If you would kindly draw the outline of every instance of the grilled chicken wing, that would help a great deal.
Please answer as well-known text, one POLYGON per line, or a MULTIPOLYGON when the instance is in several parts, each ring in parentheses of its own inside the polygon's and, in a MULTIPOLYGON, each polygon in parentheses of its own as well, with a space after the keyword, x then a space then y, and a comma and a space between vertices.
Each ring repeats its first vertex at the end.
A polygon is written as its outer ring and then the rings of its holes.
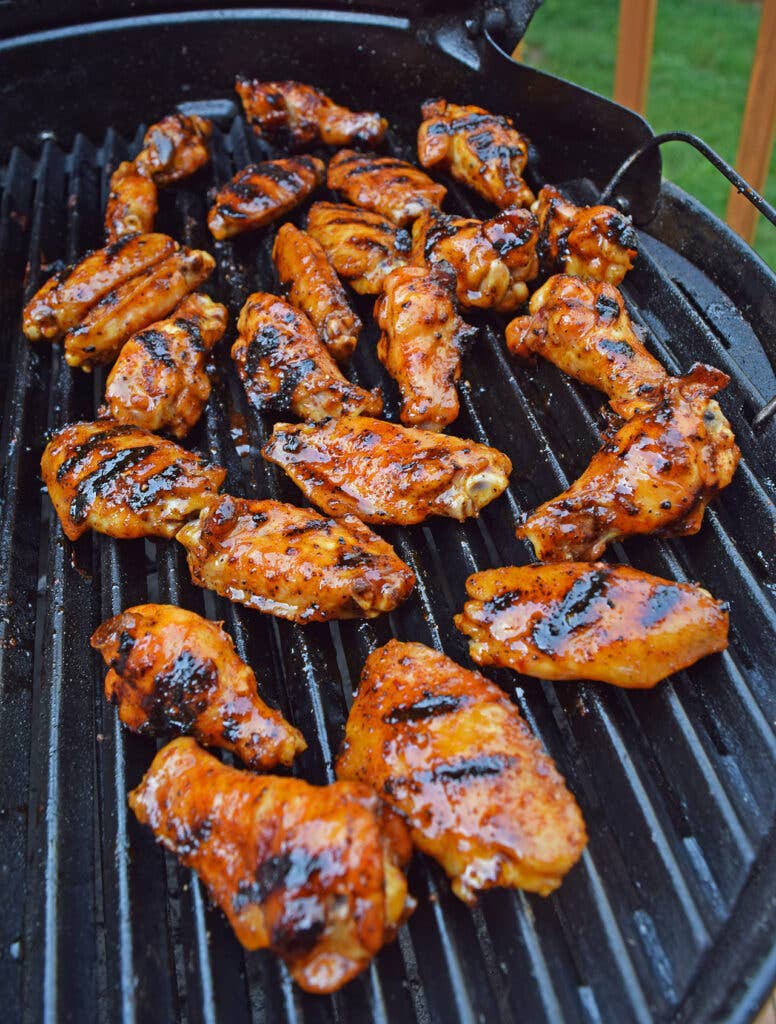
POLYGON ((699 586, 668 581, 625 566, 600 563, 574 562, 561 564, 500 568, 474 574, 466 583, 469 600, 455 620, 458 629, 471 638, 470 655, 479 665, 507 667, 527 675, 554 680, 577 679, 596 680, 627 688, 647 688, 671 674, 727 647, 728 609, 699 586))
POLYGON ((428 207, 440 207, 447 190, 413 165, 389 156, 379 156, 371 153, 361 154, 345 148, 337 153, 329 163, 327 184, 355 205, 382 215, 399 227, 406 225, 428 207))
POLYGON ((227 309, 197 292, 183 300, 169 319, 156 323, 130 338, 123 346, 107 380, 105 395, 105 415, 118 422, 134 424, 151 431, 166 432, 182 439, 197 422, 210 394, 210 381, 205 370, 208 353, 224 333, 227 321, 227 309))
POLYGON ((152 232, 158 206, 156 185, 151 178, 139 170, 134 162, 122 162, 113 173, 110 180, 110 190, 105 213, 105 233, 108 244, 114 243, 126 235, 152 232))
POLYGON ((257 292, 248 297, 238 320, 239 333, 231 352, 250 403, 260 411, 270 410, 289 411, 303 419, 318 420, 351 412, 379 415, 382 410, 382 399, 379 387, 369 392, 346 380, 305 315, 278 297, 267 293, 257 292))
POLYGON ((336 272, 360 294, 379 294, 382 290, 385 278, 393 270, 408 263, 411 241, 409 233, 403 229, 398 229, 385 217, 350 205, 319 202, 310 207, 307 222, 307 232, 321 244, 336 272))
POLYGON ((144 147, 134 162, 139 171, 149 177, 161 188, 193 174, 209 161, 208 141, 212 133, 212 123, 207 119, 194 115, 176 114, 165 116, 160 122, 150 126, 144 137, 144 147))
POLYGON ((517 536, 529 539, 541 561, 594 560, 601 556, 609 542, 634 534, 690 535, 699 531, 707 503, 731 481, 740 453, 728 422, 711 396, 727 384, 729 377, 714 368, 696 365, 685 378, 668 378, 662 401, 649 411, 635 415, 599 450, 582 476, 565 492, 541 506, 517 529, 517 536))
POLYGON ((456 290, 458 301, 465 306, 488 308, 501 312, 511 312, 528 298, 527 282, 538 275, 538 258, 536 252, 538 233, 536 219, 525 209, 511 208, 486 221, 444 214, 437 210, 427 210, 414 222, 412 230, 412 263, 421 266, 445 262, 456 274, 456 290))
POLYGON ((337 777, 368 783, 407 821, 417 848, 437 859, 451 879, 454 893, 471 904, 480 891, 502 885, 547 894, 557 888, 581 855, 587 840, 582 814, 553 764, 529 730, 515 706, 495 684, 421 644, 392 641, 368 657, 348 720, 344 746, 337 762, 337 777))
POLYGON ((500 452, 483 444, 359 416, 347 416, 315 425, 276 424, 262 452, 265 458, 283 467, 305 496, 329 515, 339 517, 350 512, 367 523, 409 525, 421 522, 430 515, 444 515, 463 522, 501 494, 507 485, 512 462, 500 452))
POLYGON ((340 362, 346 361, 353 353, 362 327, 361 321, 350 308, 343 288, 322 246, 310 235, 287 222, 281 226, 275 240, 272 255, 281 286, 286 290, 289 302, 307 316, 331 355, 340 362))
POLYGON ((90 528, 116 538, 132 538, 150 536, 173 537, 187 519, 194 515, 215 495, 225 476, 225 469, 205 463, 199 456, 137 427, 103 420, 94 423, 82 422, 65 426, 56 433, 45 449, 41 461, 41 474, 66 536, 74 541, 90 528))
POLYGON ((423 119, 418 132, 417 146, 420 163, 427 168, 449 171, 453 178, 467 185, 484 198, 501 208, 512 206, 529 206, 535 198, 522 177, 528 158, 528 140, 516 130, 511 118, 492 114, 480 107, 452 104, 443 99, 427 100, 422 106, 423 119))
POLYGON ((621 295, 615 287, 604 282, 585 281, 577 277, 556 274, 532 295, 529 315, 515 318, 506 329, 506 345, 514 355, 526 359, 536 352, 570 375, 606 393, 614 410, 625 419, 652 406, 661 398, 668 376, 664 368, 646 349, 634 330, 621 295))
POLYGON ((294 147, 305 146, 319 141, 332 146, 362 145, 373 146, 382 142, 389 123, 376 112, 354 112, 334 102, 320 90, 296 81, 265 82, 238 76, 235 87, 240 97, 247 118, 257 136, 278 136, 294 147))
POLYGON ((323 182, 325 166, 321 160, 310 156, 297 156, 249 165, 237 173, 230 183, 223 186, 217 194, 215 204, 208 213, 208 225, 213 236, 220 241, 244 232, 258 229, 284 216, 304 201, 323 182))
POLYGON ((379 798, 365 786, 340 782, 317 788, 299 779, 257 775, 226 766, 197 746, 194 740, 182 737, 167 745, 157 755, 139 787, 129 794, 129 803, 140 822, 151 826, 158 840, 184 864, 197 871, 212 898, 226 915, 239 941, 249 950, 269 948, 283 959, 299 986, 312 993, 331 993, 364 969, 415 907, 402 870, 411 853, 406 828, 395 818, 386 829, 379 798))
POLYGON ((194 584, 215 590, 218 594, 258 610, 302 624, 336 618, 371 617, 393 609, 410 594, 415 582, 414 574, 389 545, 351 515, 335 521, 308 510, 270 500, 254 501, 224 496, 213 500, 197 519, 186 525, 176 536, 188 551, 188 562, 194 584))
POLYGON ((377 349, 378 357, 399 386, 403 400, 400 418, 405 425, 440 431, 456 419, 459 412, 459 401, 455 383, 459 379, 461 351, 476 334, 476 329, 465 323, 456 311, 451 274, 439 267, 424 268, 412 266, 393 271, 385 281, 384 293, 375 304, 375 318, 381 331, 377 349))

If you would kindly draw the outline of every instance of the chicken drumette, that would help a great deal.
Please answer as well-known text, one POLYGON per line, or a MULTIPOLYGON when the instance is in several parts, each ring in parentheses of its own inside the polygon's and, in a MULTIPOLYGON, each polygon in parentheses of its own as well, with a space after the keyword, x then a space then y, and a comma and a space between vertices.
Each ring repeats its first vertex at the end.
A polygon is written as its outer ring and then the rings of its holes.
POLYGON ((447 190, 413 165, 392 157, 360 153, 346 149, 337 153, 329 163, 327 182, 329 188, 336 190, 351 203, 386 217, 394 224, 401 227, 409 223, 425 209, 441 206, 447 190))
POLYGON ((146 131, 142 150, 134 162, 140 172, 150 178, 161 188, 193 174, 210 160, 208 141, 212 133, 212 122, 199 116, 176 113, 165 117, 146 131))
POLYGON ((110 180, 110 189, 105 214, 105 232, 107 243, 113 243, 127 235, 152 232, 158 207, 157 186, 148 175, 139 170, 135 162, 122 162, 113 173, 110 180))

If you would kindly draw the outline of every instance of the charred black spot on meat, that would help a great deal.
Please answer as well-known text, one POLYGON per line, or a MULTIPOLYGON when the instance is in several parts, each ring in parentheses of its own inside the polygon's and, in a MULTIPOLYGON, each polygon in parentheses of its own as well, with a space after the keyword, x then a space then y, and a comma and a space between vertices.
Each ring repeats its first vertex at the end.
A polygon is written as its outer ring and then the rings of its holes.
POLYGON ((137 335, 137 341, 148 353, 151 358, 165 367, 172 370, 176 370, 176 363, 170 354, 168 337, 163 332, 153 329, 148 329, 137 335))
POLYGON ((624 247, 634 249, 637 247, 637 235, 629 218, 619 214, 615 214, 609 219, 605 233, 606 237, 610 240, 624 247))
POLYGON ((88 440, 75 447, 72 455, 67 458, 59 467, 56 474, 56 479, 60 481, 81 463, 87 459, 92 452, 105 442, 117 436, 135 433, 136 428, 130 425, 121 425, 104 429, 94 433, 88 440))
POLYGON ((69 516, 75 524, 80 524, 85 520, 95 500, 99 497, 104 497, 112 488, 122 473, 136 466, 157 450, 153 444, 131 448, 122 449, 101 463, 98 469, 79 482, 69 508, 69 516))
POLYGON ((191 347, 198 352, 203 352, 205 347, 199 325, 195 319, 176 318, 174 322, 176 326, 184 332, 191 347))
POLYGON ((372 560, 372 555, 360 548, 356 548, 349 551, 342 552, 337 559, 337 566, 343 568, 354 568, 365 564, 369 564, 372 560))
POLYGON ((504 772, 514 759, 506 755, 480 755, 437 765, 429 770, 416 773, 413 777, 414 782, 421 785, 439 782, 463 782, 467 780, 495 776, 504 772))
POLYGON ((270 324, 264 324, 252 337, 247 348, 245 363, 246 372, 252 376, 257 372, 261 361, 276 352, 285 340, 284 335, 274 326, 270 324))
POLYGON ((508 609, 521 597, 521 590, 513 590, 497 595, 485 603, 484 607, 487 612, 492 612, 499 613, 508 609))
POLYGON ((636 356, 632 347, 627 341, 603 338, 598 341, 598 346, 601 351, 605 353, 609 353, 615 356, 622 356, 630 359, 636 356))
POLYGON ((620 314, 620 307, 615 298, 602 294, 598 296, 595 305, 595 309, 601 318, 606 320, 617 319, 620 314))
POLYGON ((452 713, 458 710, 469 701, 466 695, 457 695, 433 694, 426 692, 423 697, 411 704, 399 705, 383 716, 383 720, 389 724, 419 721, 452 713))
POLYGON ((404 253, 409 253, 411 249, 411 234, 405 229, 399 229, 395 232, 394 241, 394 247, 397 252, 404 253))
POLYGON ((648 597, 645 610, 641 617, 642 626, 647 629, 664 619, 682 600, 682 592, 676 585, 657 585, 648 597))
POLYGON ((289 537, 296 537, 309 532, 317 530, 329 530, 332 524, 330 519, 321 518, 310 520, 303 524, 298 525, 294 524, 287 527, 284 531, 284 536, 289 537))
POLYGON ((197 717, 207 708, 210 697, 218 685, 218 673, 214 662, 208 658, 201 658, 189 650, 182 650, 168 670, 155 676, 152 692, 143 698, 141 705, 146 713, 151 729, 155 732, 163 732, 173 729, 183 732, 190 731, 197 717))
POLYGON ((123 630, 120 635, 117 647, 117 656, 111 660, 110 666, 119 676, 123 676, 126 671, 129 658, 137 639, 127 630, 123 630))
POLYGON ((175 462, 152 474, 133 490, 127 499, 127 503, 133 511, 139 512, 153 504, 160 496, 171 491, 179 481, 184 472, 183 468, 179 462, 175 462))
POLYGON ((597 621, 602 613, 601 601, 606 601, 606 593, 609 585, 610 575, 609 570, 597 570, 577 579, 561 601, 557 603, 549 613, 541 617, 534 623, 531 633, 532 640, 537 649, 550 656, 555 655, 567 639, 576 631, 597 621))

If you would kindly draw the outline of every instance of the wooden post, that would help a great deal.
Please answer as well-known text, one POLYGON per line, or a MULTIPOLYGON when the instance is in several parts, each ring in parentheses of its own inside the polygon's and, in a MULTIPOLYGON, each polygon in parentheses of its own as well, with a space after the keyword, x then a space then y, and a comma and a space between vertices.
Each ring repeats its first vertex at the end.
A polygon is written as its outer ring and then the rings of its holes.
POLYGON ((653 47, 657 0, 620 0, 619 24, 613 98, 617 102, 642 114, 646 111, 649 82, 650 65, 653 47))
MULTIPOLYGON (((776 0, 764 0, 739 141, 736 163, 737 170, 757 191, 762 192, 765 186, 776 127, 776 0)), ((754 236, 758 214, 755 208, 733 188, 731 188, 726 211, 727 224, 751 245, 754 236)))

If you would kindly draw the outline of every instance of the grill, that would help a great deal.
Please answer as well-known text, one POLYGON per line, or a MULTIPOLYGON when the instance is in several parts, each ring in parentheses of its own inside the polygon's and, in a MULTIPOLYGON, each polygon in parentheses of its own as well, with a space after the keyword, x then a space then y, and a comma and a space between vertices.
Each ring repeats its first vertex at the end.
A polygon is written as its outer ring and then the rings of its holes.
MULTIPOLYGON (((108 128, 100 140, 72 132, 63 114, 61 137, 11 150, 0 180, 0 397, 4 404, 0 505, 0 857, 5 905, 0 924, 0 990, 9 1020, 308 1022, 685 1021, 750 1019, 776 978, 776 760, 774 486, 776 422, 752 428, 757 412, 776 391, 771 362, 776 280, 762 263, 696 203, 647 167, 630 189, 634 209, 657 202, 657 215, 639 235, 640 256, 623 289, 633 320, 648 332, 652 350, 674 372, 700 359, 721 367, 733 377, 721 400, 744 455, 735 478, 708 513, 700 535, 679 542, 642 538, 613 549, 614 558, 678 580, 697 579, 731 604, 731 648, 645 693, 590 684, 552 684, 491 672, 515 700, 576 794, 588 824, 590 848, 557 893, 546 899, 502 891, 485 894, 473 912, 456 900, 437 865, 416 855, 409 878, 420 906, 400 935, 361 977, 331 998, 305 995, 271 954, 244 952, 192 873, 179 867, 128 814, 126 795, 152 761, 154 742, 123 731, 102 694, 103 671, 86 640, 100 620, 145 600, 174 602, 224 622, 240 654, 255 668, 263 695, 302 730, 310 745, 294 770, 312 782, 328 782, 358 675, 368 652, 392 636, 426 643, 469 665, 465 640, 452 626, 470 572, 529 559, 513 532, 518 517, 578 476, 598 444, 600 397, 544 364, 526 372, 508 359, 497 320, 479 317, 480 337, 464 364, 461 415, 453 431, 502 448, 516 465, 508 493, 465 526, 442 520, 384 534, 419 577, 415 594, 390 617, 301 628, 237 607, 191 585, 181 549, 172 542, 116 542, 93 534, 68 544, 40 484, 38 463, 47 432, 74 418, 92 419, 103 393, 104 371, 88 376, 66 367, 60 347, 31 347, 19 332, 20 308, 57 260, 69 261, 100 242, 109 171, 141 145, 137 120, 187 98, 180 46, 193 63, 204 55, 205 27, 223 64, 201 71, 199 96, 228 95, 234 70, 307 78, 349 101, 381 108, 392 118, 389 151, 411 160, 418 103, 430 89, 504 109, 507 65, 495 50, 475 68, 478 43, 432 19, 420 33, 402 19, 345 17, 340 46, 375 57, 355 73, 328 56, 325 66, 304 69, 315 39, 333 31, 328 14, 227 15, 210 12, 172 23, 165 17, 57 35, 60 61, 80 50, 86 69, 121 31, 125 50, 150 63, 174 39, 167 62, 131 114, 126 83, 116 78, 118 129, 84 89, 82 129, 108 128), (267 33, 267 55, 248 51, 245 28, 267 33), (501 87, 484 82, 489 61, 502 69, 501 87), (396 95, 379 80, 382 63, 393 68, 396 95), (427 55, 427 67, 410 70, 412 47, 427 55)), ((218 268, 207 290, 230 308, 230 333, 218 347, 212 400, 189 441, 228 468, 226 491, 299 502, 297 488, 257 455, 269 426, 248 411, 228 358, 237 312, 251 290, 274 288, 270 234, 217 245, 218 268)), ((646 127, 617 108, 525 68, 508 73, 530 86, 524 104, 542 167, 581 201, 596 198, 593 180, 570 180, 572 166, 589 171, 599 188, 646 127), (591 141, 542 131, 539 114, 557 102, 561 88, 577 96, 576 112, 600 109, 591 141)), ((163 196, 158 228, 191 245, 214 248, 205 226, 206 192, 250 161, 271 155, 223 100, 205 105, 220 117, 208 169, 163 196)), ((376 359, 370 301, 355 302, 366 327, 350 373, 363 387, 383 383, 393 419, 397 399, 376 359)), ((23 63, 49 51, 44 37, 8 49, 6 69, 20 76, 6 109, 23 109, 23 63)), ((21 134, 44 129, 49 112, 35 99, 21 134)), ((482 214, 453 183, 448 208, 482 214)))

